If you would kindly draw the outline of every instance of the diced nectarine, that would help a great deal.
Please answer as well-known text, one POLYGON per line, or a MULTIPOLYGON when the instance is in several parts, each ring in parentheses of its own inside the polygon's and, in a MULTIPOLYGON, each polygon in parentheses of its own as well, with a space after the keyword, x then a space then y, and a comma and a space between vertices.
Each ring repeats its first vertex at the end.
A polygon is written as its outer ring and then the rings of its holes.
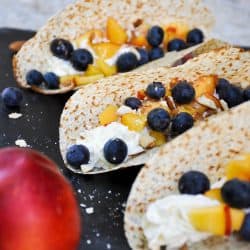
POLYGON ((206 192, 205 193, 204 195, 212 199, 214 199, 218 201, 223 203, 224 202, 222 197, 221 194, 221 189, 217 188, 215 189, 211 189, 206 192))
POLYGON ((244 220, 245 214, 243 210, 230 208, 231 225, 231 230, 234 231, 239 231, 242 225, 244 220))
POLYGON ((150 137, 151 136, 155 138, 155 146, 160 146, 164 144, 165 142, 166 144, 166 137, 163 133, 155 131, 150 131, 149 135, 150 133, 150 137))
POLYGON ((146 120, 145 116, 137 114, 131 113, 126 113, 128 114, 124 114, 121 118, 121 123, 126 126, 127 126, 129 130, 135 131, 139 132, 143 130, 146 125, 146 120))
POLYGON ((99 68, 92 64, 90 64, 85 72, 85 76, 91 76, 98 75, 102 74, 102 72, 99 68))
POLYGON ((148 48, 149 46, 148 42, 145 36, 141 35, 139 36, 133 36, 130 41, 129 43, 137 47, 144 47, 148 48))
POLYGON ((176 23, 171 23, 167 25, 166 29, 165 29, 168 35, 168 39, 171 40, 177 38, 184 40, 186 40, 187 34, 189 31, 189 27, 185 23, 179 22, 174 22, 176 23))
POLYGON ((197 79, 194 83, 193 87, 195 88, 196 97, 199 97, 205 94, 208 94, 213 95, 214 92, 216 87, 217 78, 218 77, 214 75, 211 75, 207 76, 202 76, 197 79))
POLYGON ((108 105, 99 116, 99 123, 104 126, 105 125, 107 125, 118 120, 118 116, 117 111, 118 110, 117 106, 113 105, 108 105))
POLYGON ((107 21, 107 38, 113 43, 121 45, 127 42, 127 35, 126 31, 114 18, 110 17, 109 17, 107 21))
POLYGON ((76 76, 74 77, 74 81, 77 86, 89 84, 97 81, 98 80, 103 78, 105 76, 102 74, 97 74, 99 75, 85 76, 86 75, 80 76, 76 76))
POLYGON ((117 73, 117 69, 116 65, 112 65, 112 66, 106 63, 105 62, 103 59, 100 58, 96 60, 96 65, 105 76, 109 76, 113 75, 117 73))
POLYGON ((120 48, 120 45, 115 44, 108 42, 101 42, 103 43, 92 44, 92 47, 95 52, 96 53, 98 57, 100 57, 104 59, 110 58, 114 56, 120 48))
POLYGON ((92 43, 93 40, 96 39, 100 40, 104 38, 104 33, 100 30, 91 30, 80 36, 76 39, 76 43, 77 47, 80 47, 83 42, 87 41, 87 43, 92 43))
POLYGON ((67 84, 74 83, 74 79, 76 75, 68 75, 60 77, 60 84, 64 85, 67 84))

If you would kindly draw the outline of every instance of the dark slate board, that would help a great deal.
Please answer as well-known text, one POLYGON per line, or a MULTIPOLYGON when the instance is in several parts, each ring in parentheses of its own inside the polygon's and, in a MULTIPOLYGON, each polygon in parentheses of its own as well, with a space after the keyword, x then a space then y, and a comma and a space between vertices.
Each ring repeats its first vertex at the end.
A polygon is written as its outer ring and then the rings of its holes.
MULTIPOLYGON (((54 96, 45 96, 34 93, 28 90, 24 90, 24 101, 19 111, 23 116, 16 120, 8 118, 8 114, 14 111, 6 109, 0 99, 0 147, 10 146, 14 146, 17 139, 24 139, 31 147, 44 153, 53 159, 58 165, 64 174, 71 182, 78 196, 79 206, 81 204, 94 208, 94 214, 87 214, 85 208, 81 207, 82 220, 83 230, 79 249, 98 250, 108 249, 123 250, 129 249, 123 230, 123 219, 124 203, 126 200, 133 181, 139 171, 138 167, 102 175, 85 177, 71 173, 65 168, 59 151, 58 140, 58 127, 60 115, 64 104, 71 94, 54 96)), ((8 86, 16 86, 12 73, 11 54, 7 47, 11 41, 26 39, 30 38, 35 32, 10 29, 0 29, 0 91, 8 86)))

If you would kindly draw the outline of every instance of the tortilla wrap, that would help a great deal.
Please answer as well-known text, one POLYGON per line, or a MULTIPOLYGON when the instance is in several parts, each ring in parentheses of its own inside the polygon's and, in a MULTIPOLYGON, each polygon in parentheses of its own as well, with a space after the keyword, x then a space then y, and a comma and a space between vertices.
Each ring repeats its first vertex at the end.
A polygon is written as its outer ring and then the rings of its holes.
MULTIPOLYGON (((146 89, 147 85, 154 81, 159 81, 165 84, 169 83, 171 79, 176 78, 184 79, 188 81, 192 81, 202 75, 218 75, 218 77, 225 78, 239 86, 245 87, 250 85, 250 52, 245 52, 235 48, 229 49, 223 49, 212 51, 206 54, 203 54, 189 61, 185 64, 174 68, 159 68, 141 73, 133 72, 100 80, 94 85, 88 85, 77 91, 67 102, 61 115, 59 131, 59 143, 62 156, 67 167, 76 173, 82 173, 81 169, 74 169, 67 164, 65 157, 68 147, 75 144, 81 132, 87 129, 91 129, 99 126, 98 116, 108 104, 113 104, 118 106, 122 105, 126 97, 135 96, 140 89, 146 89)), ((148 151, 122 164, 110 169, 94 169, 87 174, 94 174, 112 171, 121 168, 144 164, 158 148, 148 151)))
MULTIPOLYGON (((140 0, 128 1, 118 0, 115 1, 111 0, 82 0, 70 5, 50 19, 37 33, 36 35, 24 44, 19 52, 13 59, 13 67, 15 76, 18 83, 21 87, 30 88, 26 81, 25 77, 28 71, 32 69, 36 69, 44 73, 48 72, 48 66, 53 55, 50 50, 50 42, 56 38, 62 38, 72 40, 85 33, 90 30, 97 29, 105 29, 107 19, 110 15, 117 20, 127 30, 131 30, 138 19, 148 24, 153 25, 165 23, 169 23, 179 21, 189 25, 191 29, 196 27, 201 29, 207 35, 213 26, 214 19, 212 14, 200 0, 152 0, 148 1, 140 0)), ((174 52, 169 54, 165 59, 160 61, 162 66, 169 65, 169 58, 173 58, 173 62, 177 59, 176 56, 181 57, 195 48, 190 48, 179 53, 174 52)), ((56 94, 71 90, 67 86, 58 90, 39 90, 44 94, 56 94)), ((38 92, 38 87, 33 89, 38 92)))
MULTIPOLYGON (((127 203, 125 215, 125 226, 126 236, 130 245, 133 250, 144 250, 148 249, 146 240, 141 227, 142 218, 149 204, 157 200, 172 194, 178 194, 178 180, 183 173, 189 170, 197 170, 207 174, 212 184, 225 176, 225 164, 240 154, 249 152, 250 148, 250 121, 249 117, 250 101, 245 103, 234 108, 229 111, 220 114, 200 123, 192 129, 162 147, 146 165, 140 172, 133 185, 127 203)), ((206 250, 210 249, 217 250, 234 250, 232 249, 246 250, 250 247, 249 243, 243 241, 239 241, 236 237, 231 235, 230 237, 211 237, 204 241, 194 244, 186 249, 191 250, 206 250)))

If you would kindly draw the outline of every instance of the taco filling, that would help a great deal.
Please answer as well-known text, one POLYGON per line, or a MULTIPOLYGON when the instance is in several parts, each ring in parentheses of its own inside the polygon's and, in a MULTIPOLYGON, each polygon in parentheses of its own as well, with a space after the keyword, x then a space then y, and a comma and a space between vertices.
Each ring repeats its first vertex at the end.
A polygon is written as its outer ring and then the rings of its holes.
POLYGON ((100 126, 87 130, 87 129, 80 133, 75 145, 68 145, 66 156, 67 163, 74 168, 80 169, 85 173, 95 169, 109 169, 114 167, 119 164, 125 163, 130 159, 148 150, 159 146, 188 130, 198 121, 205 119, 207 117, 235 106, 249 99, 249 88, 244 90, 230 83, 225 79, 219 79, 214 75, 204 75, 199 77, 194 82, 189 82, 184 79, 172 79, 170 83, 164 84, 160 82, 154 82, 149 84, 145 90, 139 90, 136 96, 126 98, 122 106, 108 105, 99 115, 99 122, 100 126))
POLYGON ((166 52, 175 51, 179 51, 203 42, 204 38, 203 32, 198 28, 191 29, 184 23, 178 22, 160 26, 156 25, 151 27, 139 19, 133 24, 130 30, 126 30, 120 25, 118 21, 111 17, 108 17, 106 25, 106 30, 92 30, 80 35, 71 41, 61 38, 56 38, 50 42, 50 51, 52 55, 51 59, 47 61, 47 72, 40 72, 35 69, 30 69, 26 76, 27 85, 51 89, 56 89, 63 85, 73 84, 75 87, 97 81, 102 78, 122 72, 127 72, 156 59, 163 57, 166 52))
POLYGON ((250 216, 249 212, 250 204, 250 154, 245 154, 236 159, 229 161, 226 167, 225 177, 210 187, 210 182, 208 178, 204 173, 197 171, 190 171, 183 174, 179 180, 178 187, 180 194, 171 195, 151 203, 147 209, 143 218, 142 227, 150 249, 179 249, 185 246, 189 246, 193 243, 201 241, 213 236, 218 236, 223 237, 237 234, 241 240, 250 241, 250 216))

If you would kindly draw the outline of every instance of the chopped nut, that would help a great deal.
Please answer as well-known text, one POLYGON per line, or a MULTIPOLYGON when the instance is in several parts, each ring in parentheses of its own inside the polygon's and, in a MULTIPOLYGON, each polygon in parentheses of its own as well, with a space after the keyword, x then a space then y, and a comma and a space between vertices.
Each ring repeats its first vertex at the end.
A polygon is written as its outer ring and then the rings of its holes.
POLYGON ((9 48, 13 53, 17 53, 21 48, 26 41, 22 40, 18 41, 15 41, 9 44, 9 48))

